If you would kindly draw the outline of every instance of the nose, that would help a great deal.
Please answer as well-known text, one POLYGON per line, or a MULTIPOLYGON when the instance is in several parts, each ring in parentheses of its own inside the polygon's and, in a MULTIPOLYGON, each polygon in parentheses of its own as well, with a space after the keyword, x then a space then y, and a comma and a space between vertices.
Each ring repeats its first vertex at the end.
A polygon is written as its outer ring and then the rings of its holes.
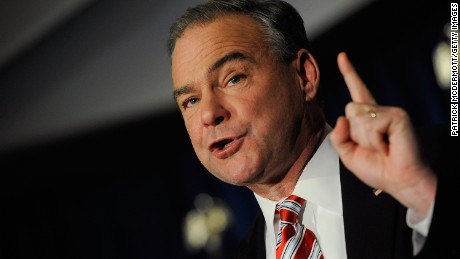
POLYGON ((221 97, 216 94, 211 93, 204 96, 203 95, 200 103, 201 107, 201 113, 203 124, 206 126, 216 126, 220 124, 224 121, 229 118, 230 114, 227 109, 226 110, 221 101, 221 97))

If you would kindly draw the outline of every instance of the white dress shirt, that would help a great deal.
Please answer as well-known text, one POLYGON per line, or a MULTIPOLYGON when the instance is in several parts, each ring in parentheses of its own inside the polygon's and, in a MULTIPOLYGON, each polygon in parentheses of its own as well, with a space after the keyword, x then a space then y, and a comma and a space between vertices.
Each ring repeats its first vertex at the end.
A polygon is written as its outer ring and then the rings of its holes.
MULTIPOLYGON (((294 194, 305 199, 306 204, 299 214, 299 220, 309 229, 315 233, 325 258, 343 259, 347 258, 346 251, 342 204, 339 162, 339 157, 329 138, 329 134, 332 128, 327 125, 321 145, 303 170, 292 194, 294 194)), ((263 213, 266 223, 272 222, 274 224, 266 224, 265 238, 266 254, 266 259, 275 259, 276 253, 276 237, 279 227, 279 215, 275 216, 275 208, 277 203, 281 201, 273 201, 262 197, 254 193, 258 203, 263 213)), ((408 212, 406 220, 408 225, 414 229, 413 239, 414 247, 414 254, 418 253, 423 245, 426 238, 431 221, 433 205, 429 216, 421 222, 413 222, 410 209, 408 212)))

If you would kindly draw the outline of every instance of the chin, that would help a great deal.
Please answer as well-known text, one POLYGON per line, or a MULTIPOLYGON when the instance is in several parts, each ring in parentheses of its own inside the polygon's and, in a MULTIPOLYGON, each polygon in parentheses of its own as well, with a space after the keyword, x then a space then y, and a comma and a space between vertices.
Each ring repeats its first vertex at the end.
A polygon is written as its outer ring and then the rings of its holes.
POLYGON ((226 174, 226 177, 223 178, 219 178, 223 181, 232 185, 239 186, 245 186, 250 185, 255 183, 256 179, 258 179, 258 175, 252 172, 248 173, 244 173, 243 172, 235 174, 229 175, 231 174, 226 174))

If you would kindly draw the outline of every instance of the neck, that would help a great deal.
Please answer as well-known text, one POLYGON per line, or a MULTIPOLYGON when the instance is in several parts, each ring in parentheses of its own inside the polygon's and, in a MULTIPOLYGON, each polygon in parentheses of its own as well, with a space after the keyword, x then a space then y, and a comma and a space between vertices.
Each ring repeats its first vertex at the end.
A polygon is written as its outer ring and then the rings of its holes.
POLYGON ((285 197, 286 197, 292 193, 299 178, 303 170, 313 156, 322 141, 325 128, 324 126, 319 128, 315 132, 308 137, 306 144, 299 156, 292 165, 287 171, 283 178, 279 181, 275 183, 271 184, 261 184, 248 187, 254 192, 263 197, 275 201, 277 201, 285 197))

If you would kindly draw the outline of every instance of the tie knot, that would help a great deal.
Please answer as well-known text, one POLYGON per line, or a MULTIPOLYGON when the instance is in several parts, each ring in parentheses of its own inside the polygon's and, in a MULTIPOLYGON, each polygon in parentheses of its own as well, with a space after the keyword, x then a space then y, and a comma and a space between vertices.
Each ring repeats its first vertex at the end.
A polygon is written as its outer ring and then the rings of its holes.
POLYGON ((295 195, 291 195, 283 201, 277 204, 276 208, 276 212, 280 214, 280 220, 289 223, 294 224, 296 221, 299 213, 305 200, 302 198, 295 195))

